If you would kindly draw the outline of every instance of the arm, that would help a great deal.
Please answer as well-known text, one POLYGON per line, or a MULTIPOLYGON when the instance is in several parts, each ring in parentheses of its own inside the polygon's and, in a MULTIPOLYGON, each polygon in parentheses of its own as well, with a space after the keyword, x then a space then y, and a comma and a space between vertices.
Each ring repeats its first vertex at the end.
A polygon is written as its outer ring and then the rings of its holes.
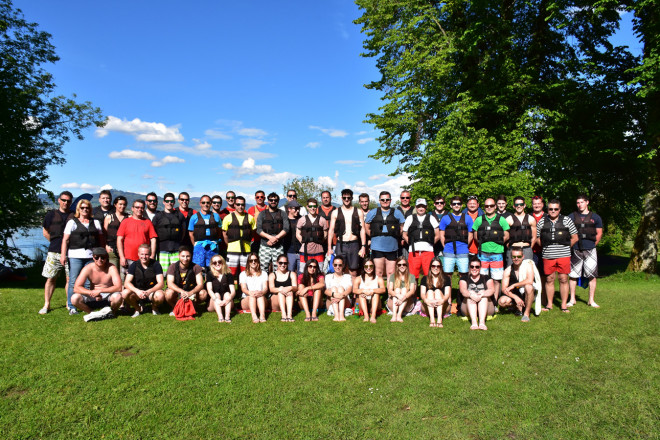
POLYGON ((471 245, 474 240, 474 233, 472 232, 468 232, 468 247, 471 246, 471 245))
POLYGON ((297 240, 302 244, 302 237, 300 228, 296 227, 296 232, 295 232, 297 240))
POLYGON ((186 294, 186 292, 180 287, 175 283, 174 275, 169 275, 168 273, 167 278, 167 282, 168 288, 177 293, 180 295, 186 294))
POLYGON ((274 272, 270 274, 269 275, 268 280, 268 284, 269 292, 273 294, 277 294, 279 291, 279 289, 275 287, 274 283, 275 281, 275 274, 274 272))
POLYGON ((113 293, 122 291, 122 286, 120 274, 118 269, 112 264, 109 268, 109 273, 112 278, 112 286, 105 288, 99 289, 106 293, 113 293))
POLYGON ((494 286, 493 280, 491 279, 490 278, 487 282, 486 286, 486 290, 483 292, 481 296, 484 297, 489 297, 493 296, 495 291, 494 286))
POLYGON ((150 239, 150 258, 155 260, 156 258, 157 241, 157 237, 154 237, 150 239))
POLYGON ((334 236, 334 231, 338 209, 341 209, 341 207, 332 212, 329 227, 327 233, 327 247, 328 249, 327 254, 330 255, 332 254, 332 244, 334 236))
POLYGON ((63 237, 62 241, 61 252, 60 261, 62 265, 64 265, 67 257, 68 246, 70 235, 71 234, 64 234, 63 237))
POLYGON ((371 227, 370 223, 365 223, 366 235, 367 233, 370 237, 371 235, 371 227))
POLYGON ((571 248, 573 246, 579 241, 578 236, 577 234, 572 234, 571 236, 571 240, 570 244, 571 248))
POLYGON ((503 243, 505 244, 509 241, 510 235, 508 231, 504 231, 503 238, 503 243))
MULTIPOLYGON (((120 235, 117 235, 117 245, 118 255, 119 253, 120 266, 125 267, 127 267, 127 264, 124 253, 124 237, 120 235)), ((169 281, 168 284, 169 286, 169 281)))
POLYGON ((445 231, 443 230, 438 230, 439 235, 438 233, 439 241, 440 241, 443 248, 445 247, 445 231))
MULTIPOLYGON (((109 224, 111 220, 111 216, 109 215, 105 217, 103 221, 103 230, 106 231, 107 231, 109 224)), ((113 251, 107 243, 107 239, 105 247, 107 252, 109 253, 113 251)))
POLYGON ((373 294, 382 294, 386 292, 385 284, 382 278, 383 277, 378 277, 378 287, 373 292, 373 294))
POLYGON ((360 209, 356 208, 354 209, 358 209, 358 215, 361 227, 360 230, 360 241, 361 247, 358 255, 363 259, 366 254, 367 236, 365 228, 364 217, 364 213, 360 209))
POLYGON ((193 246, 194 246, 196 242, 195 243, 194 235, 192 231, 190 231, 189 230, 188 235, 193 246))
POLYGON ((86 265, 81 271, 76 279, 74 286, 74 293, 87 295, 95 297, 100 297, 100 292, 95 292, 97 291, 85 288, 84 284, 87 280, 89 275, 88 275, 91 269, 91 265, 86 265))
POLYGON ((595 245, 598 245, 601 240, 603 233, 603 228, 596 228, 596 236, 595 245))
POLYGON ((463 280, 460 280, 459 283, 459 290, 463 297, 468 298, 470 297, 471 293, 470 291, 469 293, 467 286, 467 282, 463 280))
POLYGON ((436 228, 435 230, 434 237, 434 243, 436 243, 440 241, 440 230, 436 228))
POLYGON ((537 223, 533 216, 529 215, 528 216, 528 221, 530 225, 531 233, 531 247, 534 247, 538 239, 536 238, 537 236, 537 223))

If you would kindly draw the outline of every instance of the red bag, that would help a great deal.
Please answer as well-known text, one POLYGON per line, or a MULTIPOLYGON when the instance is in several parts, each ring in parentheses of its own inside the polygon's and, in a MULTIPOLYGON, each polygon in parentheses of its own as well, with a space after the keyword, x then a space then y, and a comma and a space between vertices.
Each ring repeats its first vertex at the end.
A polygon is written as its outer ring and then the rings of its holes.
POLYGON ((196 311, 192 302, 190 299, 185 299, 181 298, 176 302, 174 309, 175 318, 180 321, 191 320, 195 320, 196 311))

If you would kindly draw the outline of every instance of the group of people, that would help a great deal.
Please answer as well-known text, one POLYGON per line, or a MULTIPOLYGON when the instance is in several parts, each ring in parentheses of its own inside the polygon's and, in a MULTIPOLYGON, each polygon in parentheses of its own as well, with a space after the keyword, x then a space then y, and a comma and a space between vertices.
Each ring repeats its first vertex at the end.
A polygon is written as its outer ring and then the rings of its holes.
POLYGON ((281 322, 292 322, 294 306, 305 312, 305 321, 317 321, 319 310, 325 310, 337 321, 344 321, 346 315, 358 311, 367 322, 375 323, 384 302, 393 323, 414 312, 429 316, 431 327, 443 327, 443 319, 451 315, 454 296, 457 314, 470 319, 472 329, 487 329, 485 320, 499 309, 510 309, 529 322, 532 307, 552 310, 557 276, 563 313, 576 303, 575 289, 580 280, 589 283, 588 305, 596 308, 595 293, 598 272, 596 247, 602 236, 602 218, 589 210, 589 198, 583 194, 576 197, 576 210, 568 216, 562 215, 559 200, 549 200, 546 214, 542 197, 532 197, 532 211, 527 214, 525 198, 515 196, 511 213, 505 196, 486 199, 481 207, 477 196, 468 196, 464 209, 461 196, 450 197, 448 210, 443 196, 435 197, 431 210, 423 197, 412 203, 410 192, 404 190, 395 209, 389 191, 380 192, 377 207, 370 210, 369 194, 359 194, 359 203, 353 205, 353 190, 343 189, 340 206, 335 207, 328 191, 300 206, 295 190, 286 191, 287 202, 281 208, 279 194, 256 191, 255 205, 246 210, 246 199, 230 191, 225 194, 226 207, 221 196, 201 196, 199 210, 190 208, 190 195, 165 193, 160 211, 156 193, 134 201, 128 214, 126 198, 102 190, 95 210, 89 200, 80 200, 71 214, 72 193, 64 190, 58 197, 59 208, 47 212, 42 229, 50 244, 43 272, 45 279, 45 305, 38 313, 47 314, 57 278, 63 268, 67 276, 67 305, 70 314, 87 311, 86 319, 102 319, 115 316, 121 306, 132 311, 135 318, 149 309, 157 315, 166 303, 173 309, 179 300, 190 300, 197 308, 216 313, 220 322, 230 322, 235 303, 241 311, 250 312, 254 323, 265 322, 267 310, 281 312, 281 322), (452 275, 459 272, 459 291, 452 295, 452 275))

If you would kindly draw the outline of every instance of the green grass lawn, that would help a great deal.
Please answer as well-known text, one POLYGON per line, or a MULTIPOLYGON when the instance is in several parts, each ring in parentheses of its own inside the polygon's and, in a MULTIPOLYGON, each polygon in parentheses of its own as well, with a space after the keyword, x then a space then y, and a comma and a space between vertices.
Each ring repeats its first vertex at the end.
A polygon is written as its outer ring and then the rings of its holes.
POLYGON ((514 315, 503 314, 488 322, 489 331, 469 331, 469 324, 455 317, 448 318, 443 329, 428 328, 428 319, 417 316, 405 318, 403 324, 392 324, 384 314, 374 326, 352 317, 345 323, 336 323, 323 314, 318 322, 281 323, 275 314, 264 324, 253 325, 249 315, 237 315, 231 324, 217 324, 215 314, 205 314, 195 321, 177 322, 172 317, 147 315, 90 323, 66 313, 63 288, 56 289, 52 312, 44 317, 36 313, 43 304, 42 280, 36 271, 27 282, 0 286, 0 438, 336 438, 577 439, 659 438, 660 378, 658 316, 660 300, 660 278, 633 274, 613 274, 599 280, 597 299, 599 311, 586 306, 586 291, 579 289, 579 303, 566 315, 556 308, 525 325, 514 315))

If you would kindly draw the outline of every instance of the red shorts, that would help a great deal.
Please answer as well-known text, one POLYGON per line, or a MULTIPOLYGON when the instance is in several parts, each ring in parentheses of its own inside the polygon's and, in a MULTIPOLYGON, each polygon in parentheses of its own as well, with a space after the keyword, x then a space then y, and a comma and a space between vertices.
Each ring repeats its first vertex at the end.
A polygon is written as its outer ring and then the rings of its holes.
POLYGON ((551 259, 543 259, 543 267, 545 275, 549 275, 557 272, 561 274, 569 274, 571 267, 571 261, 570 257, 561 257, 563 258, 551 259))
POLYGON ((423 272, 425 276, 428 275, 429 268, 430 264, 434 257, 434 253, 429 251, 425 252, 410 252, 408 257, 409 267, 409 271, 415 278, 419 277, 420 272, 423 272))
POLYGON ((301 265, 304 265, 307 261, 314 260, 318 262, 318 263, 322 265, 325 259, 325 254, 307 254, 307 255, 306 259, 303 253, 300 253, 300 261, 301 265))

